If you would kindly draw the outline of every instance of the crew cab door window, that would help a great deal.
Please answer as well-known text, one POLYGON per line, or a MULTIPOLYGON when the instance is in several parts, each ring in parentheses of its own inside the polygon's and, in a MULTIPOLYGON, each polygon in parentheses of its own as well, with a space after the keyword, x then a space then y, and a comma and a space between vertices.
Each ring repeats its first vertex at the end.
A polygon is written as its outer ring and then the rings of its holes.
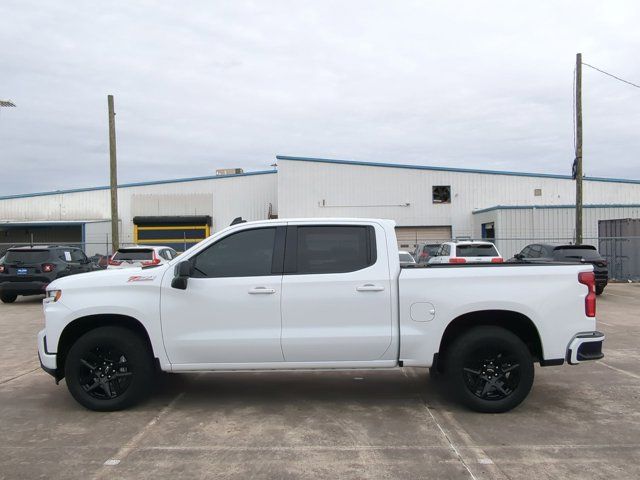
POLYGON ((296 262, 296 274, 320 274, 353 272, 367 267, 375 263, 375 236, 371 227, 361 226, 311 226, 311 227, 297 227, 296 262))
POLYGON ((196 256, 193 262, 194 272, 193 277, 200 278, 245 277, 271 275, 276 232, 276 228, 263 228, 243 231, 231 235, 217 242, 196 256))
POLYGON ((392 288, 386 243, 379 240, 385 238, 383 227, 349 225, 288 226, 285 254, 285 264, 282 285, 282 349, 287 362, 342 362, 369 361, 382 359, 391 343, 392 336, 391 297, 392 288))

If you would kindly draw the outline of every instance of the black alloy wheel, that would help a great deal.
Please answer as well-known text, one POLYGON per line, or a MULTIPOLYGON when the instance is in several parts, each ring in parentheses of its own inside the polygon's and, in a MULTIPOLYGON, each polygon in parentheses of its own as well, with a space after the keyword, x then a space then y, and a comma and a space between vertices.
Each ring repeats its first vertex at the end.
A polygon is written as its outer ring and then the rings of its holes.
POLYGON ((99 399, 113 399, 124 394, 131 384, 133 379, 134 372, 130 370, 128 362, 125 355, 118 348, 111 346, 97 346, 84 354, 80 360, 81 365, 78 371, 78 380, 84 391, 94 398, 99 399))
POLYGON ((124 409, 137 403, 149 394, 154 384, 155 370, 152 353, 146 341, 137 333, 127 328, 111 326, 97 328, 86 333, 76 340, 70 349, 65 362, 65 375, 67 386, 74 399, 87 408, 98 411, 112 411, 124 409))
POLYGON ((463 367, 464 380, 468 389, 479 398, 486 400, 500 400, 508 397, 516 391, 520 381, 520 366, 516 357, 503 350, 481 347, 467 357, 463 367))
POLYGON ((513 333, 503 328, 494 326, 480 326, 472 329, 459 336, 448 348, 446 353, 445 374, 452 391, 461 402, 473 410, 488 413, 500 413, 513 409, 525 399, 531 389, 534 378, 534 368, 532 356, 524 342, 513 333))

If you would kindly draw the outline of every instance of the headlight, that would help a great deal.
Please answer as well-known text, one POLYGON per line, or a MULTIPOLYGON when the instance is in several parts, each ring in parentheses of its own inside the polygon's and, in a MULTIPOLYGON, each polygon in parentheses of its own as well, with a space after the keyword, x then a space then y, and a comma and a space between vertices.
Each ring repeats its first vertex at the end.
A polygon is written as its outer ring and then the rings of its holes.
POLYGON ((45 301, 48 302, 57 302, 60 298, 62 293, 61 290, 47 290, 46 292, 45 301))

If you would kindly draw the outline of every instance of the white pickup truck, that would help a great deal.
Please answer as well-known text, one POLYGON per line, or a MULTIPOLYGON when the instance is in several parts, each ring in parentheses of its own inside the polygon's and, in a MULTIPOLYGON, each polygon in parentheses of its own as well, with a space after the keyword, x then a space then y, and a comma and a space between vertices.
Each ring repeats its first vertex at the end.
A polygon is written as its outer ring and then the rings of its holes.
POLYGON ((37 335, 41 366, 58 381, 64 378, 73 397, 88 409, 107 411, 121 409, 140 401, 150 390, 157 371, 176 372, 238 370, 355 369, 429 367, 434 374, 442 375, 460 400, 475 411, 504 412, 520 404, 533 384, 535 362, 545 366, 601 359, 604 335, 596 331, 594 274, 591 265, 494 263, 400 267, 394 221, 370 219, 294 219, 242 223, 225 228, 166 264, 157 267, 93 272, 59 279, 49 285, 44 300, 45 328, 37 335))

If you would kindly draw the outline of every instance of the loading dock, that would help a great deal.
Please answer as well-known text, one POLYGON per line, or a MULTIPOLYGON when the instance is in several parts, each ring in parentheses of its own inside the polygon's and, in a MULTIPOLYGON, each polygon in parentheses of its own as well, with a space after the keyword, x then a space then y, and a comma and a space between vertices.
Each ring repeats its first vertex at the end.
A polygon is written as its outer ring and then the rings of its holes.
POLYGON ((139 245, 160 246, 169 246, 178 251, 184 251, 206 238, 210 235, 212 217, 208 215, 193 215, 189 216, 137 216, 133 218, 134 230, 134 242, 139 245))

